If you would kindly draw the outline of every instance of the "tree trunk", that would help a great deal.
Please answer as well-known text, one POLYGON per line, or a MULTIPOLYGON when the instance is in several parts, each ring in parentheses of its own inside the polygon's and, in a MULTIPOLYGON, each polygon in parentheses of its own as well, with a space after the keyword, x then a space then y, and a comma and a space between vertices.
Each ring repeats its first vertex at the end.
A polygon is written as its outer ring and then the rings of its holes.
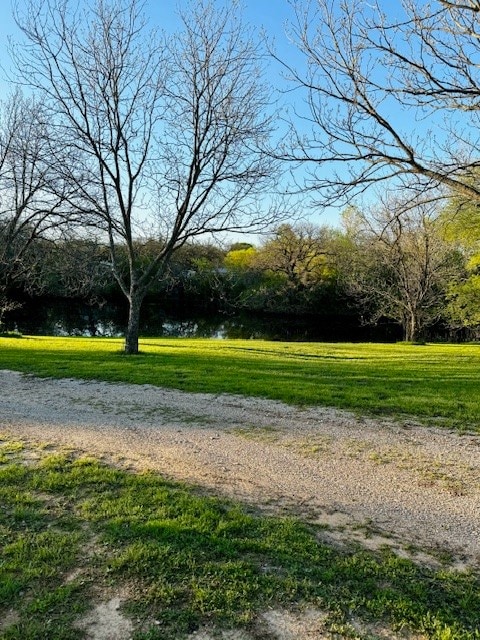
POLYGON ((406 321, 404 329, 405 333, 405 341, 410 342, 414 342, 419 340, 420 336, 420 328, 418 324, 417 319, 413 313, 412 313, 406 321))
POLYGON ((141 307, 145 294, 145 292, 137 288, 132 288, 129 297, 129 311, 128 324, 125 339, 125 353, 129 355, 134 355, 138 354, 140 315, 141 307))

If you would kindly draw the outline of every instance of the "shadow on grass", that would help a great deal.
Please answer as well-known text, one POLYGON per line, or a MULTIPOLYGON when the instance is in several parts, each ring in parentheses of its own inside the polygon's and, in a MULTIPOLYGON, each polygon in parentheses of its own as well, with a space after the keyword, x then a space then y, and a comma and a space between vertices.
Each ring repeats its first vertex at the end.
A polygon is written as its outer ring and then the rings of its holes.
POLYGON ((24 620, 23 635, 9 635, 5 638, 38 638, 43 636, 24 632, 33 593, 58 590, 59 600, 38 606, 38 625, 43 619, 60 620, 65 633, 45 637, 68 637, 69 612, 82 610, 86 589, 61 595, 61 574, 83 559, 82 547, 94 540, 100 550, 89 568, 96 584, 107 581, 117 588, 128 583, 132 596, 126 609, 140 621, 157 620, 157 625, 135 638, 172 638, 207 625, 226 628, 250 625, 265 608, 310 603, 328 612, 330 625, 347 624, 352 618, 406 628, 432 639, 477 640, 480 615, 480 582, 478 574, 430 570, 386 551, 375 553, 355 548, 345 552, 320 542, 316 530, 291 519, 261 517, 236 504, 196 495, 193 491, 152 474, 134 475, 99 464, 96 460, 49 456, 36 465, 12 464, 10 458, 21 454, 14 450, 0 468, 0 485, 4 508, 0 516, 3 539, 1 583, 13 580, 13 587, 0 593, 0 615, 8 606, 17 606, 20 592, 27 594, 20 608, 24 620))

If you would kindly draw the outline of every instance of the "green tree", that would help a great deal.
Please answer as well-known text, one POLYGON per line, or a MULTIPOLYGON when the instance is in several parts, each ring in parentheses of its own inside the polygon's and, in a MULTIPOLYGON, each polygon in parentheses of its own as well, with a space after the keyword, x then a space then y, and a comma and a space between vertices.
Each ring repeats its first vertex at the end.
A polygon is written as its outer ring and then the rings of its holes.
POLYGON ((467 273, 467 277, 459 283, 455 283, 449 288, 448 297, 449 301, 448 308, 449 315, 454 326, 462 328, 465 327, 476 329, 480 328, 480 275, 477 270, 468 269, 467 273))
POLYGON ((294 227, 288 224, 283 224, 274 231, 271 237, 262 248, 257 262, 273 272, 284 276, 288 286, 297 291, 310 286, 315 283, 328 278, 331 274, 331 268, 328 263, 328 242, 329 230, 324 227, 316 227, 310 224, 298 225, 294 227))
POLYGON ((249 303, 259 308, 289 312, 314 312, 317 301, 322 297, 321 293, 326 288, 330 289, 336 278, 336 274, 331 246, 335 233, 326 227, 317 227, 312 224, 300 224, 296 225, 282 224, 274 230, 260 248, 254 253, 248 254, 251 268, 262 274, 261 280, 257 280, 255 288, 251 290, 249 303))
POLYGON ((458 249, 464 259, 464 269, 457 279, 450 284, 448 291, 448 311, 452 324, 458 328, 478 328, 480 323, 480 210, 474 202, 452 194, 450 201, 441 213, 441 222, 445 239, 458 249))
POLYGON ((225 257, 224 262, 226 268, 235 272, 242 272, 251 269, 255 269, 256 265, 258 251, 254 246, 250 245, 249 246, 230 249, 225 257))

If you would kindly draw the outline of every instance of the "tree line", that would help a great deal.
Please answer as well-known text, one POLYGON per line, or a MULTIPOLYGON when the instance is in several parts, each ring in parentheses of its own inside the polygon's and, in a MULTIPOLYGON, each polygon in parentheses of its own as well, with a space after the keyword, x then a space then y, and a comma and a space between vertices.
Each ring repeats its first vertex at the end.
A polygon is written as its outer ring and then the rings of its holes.
MULTIPOLYGON (((365 213, 351 207, 343 212, 341 229, 304 223, 278 225, 260 244, 236 243, 223 248, 209 243, 187 243, 175 253, 165 271, 151 282, 146 295, 148 301, 161 303, 165 308, 187 310, 191 313, 236 313, 241 311, 297 317, 324 318, 340 323, 348 317, 352 326, 362 324, 395 323, 402 329, 404 340, 417 341, 440 335, 444 338, 476 338, 480 320, 480 286, 478 245, 458 219, 454 224, 447 210, 423 203, 393 216, 394 203, 384 209, 378 203, 374 209, 365 213)), ((42 239, 36 240, 25 254, 15 293, 17 301, 26 295, 80 299, 93 306, 101 306, 108 301, 118 302, 123 294, 112 271, 108 246, 92 240, 73 238, 52 243, 42 239)), ((148 265, 158 252, 157 240, 151 239, 137 247, 138 254, 148 265)), ((128 254, 117 255, 117 269, 128 271, 128 254)))

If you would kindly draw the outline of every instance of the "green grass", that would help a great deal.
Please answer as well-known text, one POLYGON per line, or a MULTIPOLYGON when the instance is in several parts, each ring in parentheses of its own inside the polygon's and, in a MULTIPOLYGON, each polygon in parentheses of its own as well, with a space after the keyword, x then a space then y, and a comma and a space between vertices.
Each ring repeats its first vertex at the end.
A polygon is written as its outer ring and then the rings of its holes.
POLYGON ((0 367, 46 376, 97 379, 155 385, 191 391, 236 393, 275 399, 298 405, 318 405, 339 407, 363 413, 388 416, 411 416, 450 427, 480 431, 480 345, 455 345, 282 343, 259 341, 187 339, 145 339, 141 341, 141 355, 133 357, 122 355, 123 340, 108 339, 25 337, 21 339, 0 338, 0 367))
POLYGON ((0 637, 5 640, 49 640, 81 638, 83 632, 74 626, 76 620, 97 603, 117 592, 130 593, 122 611, 134 621, 134 640, 187 638, 188 634, 205 625, 216 629, 247 628, 255 636, 255 617, 270 608, 291 608, 309 604, 326 613, 326 627, 344 637, 373 637, 354 632, 351 622, 362 623, 366 628, 401 629, 434 640, 478 640, 480 636, 480 576, 474 573, 427 569, 386 551, 373 553, 355 548, 340 550, 321 542, 316 529, 291 519, 263 517, 238 505, 199 495, 187 487, 170 483, 153 474, 135 474, 108 467, 95 460, 34 450, 39 459, 32 463, 32 450, 24 450, 21 443, 0 442, 0 637), (16 620, 2 627, 2 622, 13 609, 16 620))

